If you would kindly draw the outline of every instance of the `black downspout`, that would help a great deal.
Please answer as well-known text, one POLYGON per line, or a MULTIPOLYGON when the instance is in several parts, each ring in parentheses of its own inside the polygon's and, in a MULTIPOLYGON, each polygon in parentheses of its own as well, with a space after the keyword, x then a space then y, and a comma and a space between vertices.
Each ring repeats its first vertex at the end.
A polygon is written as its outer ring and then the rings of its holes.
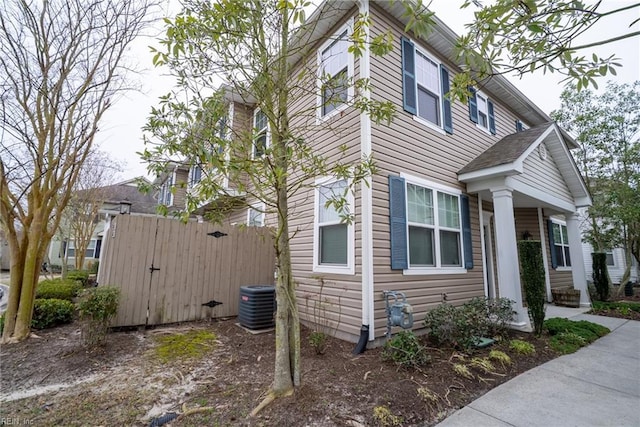
POLYGON ((366 346, 368 341, 369 330, 369 326, 367 325, 362 325, 360 332, 360 337, 358 342, 356 346, 352 352, 352 354, 362 354, 366 350, 366 346))

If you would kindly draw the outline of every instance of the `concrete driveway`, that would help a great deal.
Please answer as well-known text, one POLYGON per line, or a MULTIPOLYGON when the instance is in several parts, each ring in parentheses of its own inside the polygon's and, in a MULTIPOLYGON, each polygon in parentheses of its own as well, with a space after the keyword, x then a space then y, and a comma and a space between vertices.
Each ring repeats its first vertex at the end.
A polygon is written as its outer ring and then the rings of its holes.
POLYGON ((440 423, 438 427, 477 427, 538 426, 542 427, 567 426, 640 426, 640 333, 640 322, 585 314, 566 316, 573 320, 586 320, 603 325, 611 329, 611 333, 575 353, 557 358, 522 374, 494 389, 440 423))

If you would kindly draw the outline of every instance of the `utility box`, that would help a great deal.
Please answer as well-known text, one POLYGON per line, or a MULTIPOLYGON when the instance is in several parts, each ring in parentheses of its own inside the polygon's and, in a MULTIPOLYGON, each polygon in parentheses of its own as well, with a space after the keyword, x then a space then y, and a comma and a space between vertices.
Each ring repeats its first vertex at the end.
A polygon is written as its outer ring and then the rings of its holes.
POLYGON ((274 313, 276 305, 275 296, 275 287, 272 285, 253 285, 251 286, 242 286, 240 289, 239 311, 238 320, 241 325, 249 329, 256 330, 269 328, 274 326, 274 313))

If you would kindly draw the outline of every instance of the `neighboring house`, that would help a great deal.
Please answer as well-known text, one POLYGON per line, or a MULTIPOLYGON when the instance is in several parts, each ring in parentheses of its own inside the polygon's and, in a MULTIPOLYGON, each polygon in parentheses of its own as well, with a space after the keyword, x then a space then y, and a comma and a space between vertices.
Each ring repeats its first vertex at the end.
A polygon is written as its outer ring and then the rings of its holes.
MULTIPOLYGON (((342 144, 353 161, 373 154, 378 169, 369 186, 363 184, 348 202, 355 221, 343 224, 334 210, 325 206, 325 201, 348 184, 333 177, 318 177, 314 189, 299 193, 289 201, 296 214, 290 222, 292 267, 298 285, 301 319, 311 321, 315 318, 303 299, 322 289, 326 314, 337 329, 337 336, 355 342, 363 330, 369 341, 383 339, 387 323, 383 290, 403 291, 414 310, 415 328, 420 328, 425 313, 445 301, 458 305, 474 297, 506 297, 514 301, 515 328, 531 330, 521 287, 517 245, 519 239, 541 240, 547 295, 551 299, 551 288, 571 286, 582 290, 581 305, 589 305, 577 210, 592 202, 571 155, 575 142, 503 76, 496 76, 474 89, 468 104, 450 101, 444 96, 458 70, 454 55, 456 35, 435 16, 435 28, 425 40, 403 31, 407 22, 401 2, 324 2, 310 19, 317 21, 307 55, 292 65, 292 76, 300 67, 318 68, 318 76, 333 77, 340 75, 371 79, 372 97, 394 102, 398 114, 392 124, 374 124, 369 117, 342 103, 326 104, 322 82, 295 100, 297 108, 316 106, 316 128, 305 138, 331 160, 342 144), (395 42, 394 51, 383 57, 371 56, 367 50, 359 59, 349 53, 346 39, 358 14, 368 14, 372 17, 371 37, 391 28, 395 42)), ((260 147, 270 143, 258 107, 229 97, 230 128, 237 132, 254 128, 254 155, 260 155, 260 147)), ((230 222, 270 223, 270 218, 258 215, 261 206, 231 214, 230 222)), ((340 100, 354 95, 345 87, 340 100)))
MULTIPOLYGON (((120 215, 122 202, 129 206, 130 215, 156 215, 157 203, 153 196, 141 193, 138 189, 137 178, 101 188, 105 197, 96 220, 96 227, 85 255, 85 269, 100 259, 102 241, 112 216, 120 215)), ((72 236, 69 240, 62 240, 59 236, 55 236, 49 246, 49 258, 48 262, 52 265, 62 265, 66 252, 69 266, 74 266, 75 250, 72 236)))
POLYGON ((11 260, 8 240, 5 237, 4 230, 0 230, 0 271, 6 270, 10 270, 10 264, 11 260))
MULTIPOLYGON (((612 284, 619 285, 626 269, 627 264, 625 258, 624 248, 620 247, 616 247, 605 251, 607 255, 607 268, 612 284)), ((588 242, 583 240, 582 244, 582 248, 586 274, 589 282, 593 282, 592 273, 593 275, 592 260, 593 246, 588 242)), ((638 282, 640 275, 640 267, 633 256, 631 258, 630 282, 638 282)), ((580 209, 581 220, 580 227, 582 233, 585 233, 589 226, 587 222, 589 221, 588 214, 586 209, 580 209)))

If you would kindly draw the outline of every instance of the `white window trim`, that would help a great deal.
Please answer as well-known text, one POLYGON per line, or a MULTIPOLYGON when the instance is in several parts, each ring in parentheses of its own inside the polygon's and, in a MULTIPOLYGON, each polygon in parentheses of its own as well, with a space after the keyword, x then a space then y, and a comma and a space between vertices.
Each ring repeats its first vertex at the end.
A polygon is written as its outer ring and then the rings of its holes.
MULTIPOLYGON (((562 265, 562 266, 558 264, 557 268, 554 270, 559 271, 572 271, 572 266, 568 266, 562 265)), ((566 222, 567 221, 560 220, 555 218, 551 218, 552 223, 554 223, 562 226, 567 227, 566 222)), ((569 242, 565 242, 567 243, 562 243, 561 246, 569 248, 569 251, 571 251, 570 247, 569 242)), ((564 250, 563 252, 563 264, 566 264, 566 260, 564 258, 564 250)), ((552 250, 555 250, 556 243, 554 237, 554 244, 552 250)), ((567 235, 568 233, 568 227, 567 229, 567 235)), ((561 233, 562 235, 562 231, 561 229, 561 233)))
POLYGON ((610 265, 607 263, 607 267, 614 268, 618 268, 618 266, 616 260, 617 257, 616 256, 615 249, 611 249, 609 250, 605 250, 606 255, 607 254, 611 253, 612 257, 613 263, 614 264, 610 265))
MULTIPOLYGON (((476 123, 476 128, 483 130, 486 134, 492 135, 490 131, 488 104, 490 99, 488 95, 478 89, 476 92, 476 106, 478 113, 478 123, 476 123), (477 97, 481 97, 485 99, 486 110, 482 112, 485 113, 487 118, 487 127, 483 127, 480 123, 480 111, 479 104, 477 101, 477 97)), ((494 106, 494 116, 495 114, 495 104, 494 106)))
MULTIPOLYGON (((65 249, 65 256, 69 259, 75 259, 75 253, 76 249, 75 246, 75 242, 71 239, 69 241, 68 239, 65 249), (68 255, 68 253, 69 249, 73 249, 74 251, 74 255, 72 256, 68 255), (70 248, 71 244, 75 247, 71 248, 70 248)), ((92 255, 93 256, 85 256, 85 259, 96 259, 95 254, 97 246, 97 239, 91 238, 89 244, 85 251, 91 249, 93 250, 92 255), (90 248, 92 242, 95 242, 93 248, 90 248)))
MULTIPOLYGON (((347 98, 347 103, 342 105, 325 115, 322 114, 322 83, 321 79, 322 73, 322 53, 332 44, 336 41, 337 36, 346 31, 348 41, 353 32, 354 19, 350 18, 347 22, 334 33, 321 45, 317 52, 317 67, 316 84, 317 88, 316 103, 316 124, 319 124, 330 119, 345 110, 354 97, 354 89, 353 85, 348 85, 347 98)), ((354 57, 351 52, 347 52, 347 76, 350 82, 354 77, 354 57)))
MULTIPOLYGON (((455 274, 467 274, 467 269, 465 268, 464 249, 464 240, 462 230, 462 219, 461 200, 462 190, 431 181, 405 173, 401 173, 400 176, 405 179, 405 191, 407 184, 412 184, 427 188, 434 191, 434 215, 437 219, 437 192, 453 195, 458 197, 458 205, 460 217, 460 227, 459 231, 460 237, 460 254, 461 264, 459 267, 451 266, 442 266, 438 267, 440 260, 439 233, 434 232, 434 254, 436 258, 436 266, 432 267, 412 267, 409 263, 409 245, 408 232, 409 222, 407 217, 407 227, 406 231, 407 239, 407 260, 409 268, 403 270, 403 275, 432 275, 455 274)), ((441 228, 435 224, 435 230, 437 231, 441 228)), ((405 205, 408 199, 405 195, 405 205)))
POLYGON ((260 224, 255 226, 261 227, 265 226, 265 218, 266 212, 265 214, 266 207, 265 203, 260 203, 258 204, 252 204, 247 210, 247 218, 246 222, 247 226, 250 226, 251 212, 253 210, 261 212, 262 218, 262 220, 260 224))
MULTIPOLYGON (((339 274, 351 275, 355 274, 355 221, 352 221, 347 227, 347 265, 342 266, 338 265, 323 265, 319 263, 319 211, 319 187, 339 181, 336 177, 322 177, 315 180, 314 197, 314 219, 313 242, 313 272, 339 274)), ((348 191, 346 197, 350 213, 355 213, 355 208, 354 198, 351 191, 348 191)))
MULTIPOLYGON (((435 124, 421 117, 417 114, 413 116, 415 120, 434 130, 438 131, 443 134, 447 134, 444 130, 444 94, 442 94, 442 76, 441 74, 442 62, 421 47, 414 39, 411 40, 414 45, 416 57, 418 53, 426 58, 436 64, 438 75, 438 85, 439 91, 438 95, 439 101, 439 117, 440 125, 435 124)), ((418 81, 415 69, 414 69, 416 96, 416 112, 418 112, 418 81)), ((415 67, 416 60, 414 56, 414 65, 415 67)))
MULTIPOLYGON (((271 137, 271 133, 270 126, 268 118, 267 117, 266 128, 266 133, 265 150, 270 148, 271 137)), ((254 135, 252 139, 251 154, 251 159, 255 161, 255 143, 256 139, 260 132, 259 132, 254 135)), ((256 130, 257 128, 254 126, 256 125, 255 121, 257 114, 261 109, 256 107, 254 110, 252 122, 252 129, 256 130)), ((266 114, 265 117, 266 119, 266 114)), ((229 153, 224 153, 227 154, 229 153)))

